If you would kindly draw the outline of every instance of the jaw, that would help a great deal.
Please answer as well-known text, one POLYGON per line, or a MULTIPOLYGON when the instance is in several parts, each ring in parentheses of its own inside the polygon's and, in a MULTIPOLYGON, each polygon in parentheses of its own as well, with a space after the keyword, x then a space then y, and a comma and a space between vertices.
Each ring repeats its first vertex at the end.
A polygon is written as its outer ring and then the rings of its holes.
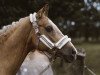
POLYGON ((63 56, 66 62, 71 63, 76 60, 76 55, 70 55, 66 56, 63 56))
POLYGON ((57 56, 65 60, 66 62, 71 63, 76 60, 77 56, 76 54, 67 54, 63 53, 60 51, 59 50, 56 54, 57 56))

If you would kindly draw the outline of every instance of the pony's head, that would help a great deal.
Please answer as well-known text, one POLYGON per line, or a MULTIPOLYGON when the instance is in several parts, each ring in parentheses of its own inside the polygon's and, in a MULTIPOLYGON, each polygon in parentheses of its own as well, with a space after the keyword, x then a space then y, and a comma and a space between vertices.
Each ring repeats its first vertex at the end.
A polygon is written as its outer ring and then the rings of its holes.
MULTIPOLYGON (((48 5, 46 5, 36 13, 30 15, 30 19, 32 23, 35 30, 35 32, 37 35, 36 39, 33 39, 33 43, 38 45, 38 50, 40 50, 44 51, 48 50, 49 53, 51 51, 52 52, 56 49, 58 53, 59 53, 64 56, 65 59, 69 62, 71 62, 76 59, 76 55, 77 51, 76 49, 71 42, 71 41, 70 37, 69 39, 67 35, 63 35, 62 33, 54 23, 47 17, 48 13, 48 7, 49 9, 48 5)), ((34 34, 33 38, 35 36, 34 34)))

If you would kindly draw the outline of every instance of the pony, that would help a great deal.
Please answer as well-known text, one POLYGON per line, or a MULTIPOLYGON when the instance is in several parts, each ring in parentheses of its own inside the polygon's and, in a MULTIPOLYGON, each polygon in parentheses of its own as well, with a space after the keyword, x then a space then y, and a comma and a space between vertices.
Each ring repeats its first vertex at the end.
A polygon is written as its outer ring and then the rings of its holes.
POLYGON ((33 50, 37 49, 41 51, 46 51, 46 52, 51 54, 54 55, 58 53, 63 54, 64 57, 66 57, 66 61, 71 62, 73 62, 76 58, 77 51, 73 44, 72 45, 71 40, 67 35, 63 35, 62 33, 54 23, 47 17, 48 13, 48 5, 46 5, 36 13, 32 14, 29 14, 31 15, 24 18, 21 18, 20 20, 16 22, 11 24, 11 25, 4 26, 3 29, 0 30, 0 69, 0 74, 3 75, 15 75, 20 67, 25 58, 30 51, 33 50))

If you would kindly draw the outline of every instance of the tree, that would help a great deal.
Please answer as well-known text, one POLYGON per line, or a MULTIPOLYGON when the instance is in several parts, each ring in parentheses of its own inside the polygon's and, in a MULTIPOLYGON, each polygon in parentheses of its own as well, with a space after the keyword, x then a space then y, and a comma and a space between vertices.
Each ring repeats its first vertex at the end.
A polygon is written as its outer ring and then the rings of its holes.
POLYGON ((10 0, 0 0, 0 24, 2 28, 2 25, 6 25, 12 22, 13 21, 15 21, 22 17, 27 16, 31 13, 35 11, 38 11, 42 6, 43 8, 44 4, 49 3, 50 7, 49 13, 49 17, 60 27, 62 31, 66 34, 68 33, 68 35, 75 38, 76 37, 80 37, 78 38, 85 37, 86 40, 89 40, 90 36, 92 38, 96 38, 100 37, 99 35, 97 35, 100 34, 99 28, 100 30, 100 22, 99 24, 100 18, 100 1, 98 0, 62 0, 64 1, 60 0, 14 0, 16 1, 10 0), (61 17, 64 20, 62 21, 61 22, 61 17), (98 33, 99 34, 93 34, 95 33, 95 32, 98 33), (94 37, 95 36, 97 37, 94 37))

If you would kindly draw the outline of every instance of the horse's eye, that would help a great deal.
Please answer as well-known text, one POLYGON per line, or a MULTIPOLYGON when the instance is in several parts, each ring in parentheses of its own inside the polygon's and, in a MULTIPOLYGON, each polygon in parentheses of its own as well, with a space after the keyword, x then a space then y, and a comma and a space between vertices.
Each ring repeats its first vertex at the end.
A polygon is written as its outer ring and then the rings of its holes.
POLYGON ((54 31, 53 30, 52 26, 48 26, 44 29, 48 32, 54 31))

